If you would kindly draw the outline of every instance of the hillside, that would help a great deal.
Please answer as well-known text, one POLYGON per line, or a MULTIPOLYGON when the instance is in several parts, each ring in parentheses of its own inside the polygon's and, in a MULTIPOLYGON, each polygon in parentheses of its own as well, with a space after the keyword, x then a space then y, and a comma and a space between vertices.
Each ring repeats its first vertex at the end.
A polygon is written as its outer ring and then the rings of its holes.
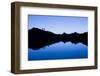
POLYGON ((38 49, 48 45, 50 45, 54 43, 60 42, 60 41, 64 42, 64 43, 69 41, 76 44, 76 43, 80 42, 86 45, 87 45, 88 33, 86 32, 80 34, 76 32, 69 34, 64 33, 62 34, 56 34, 49 31, 46 31, 42 29, 36 28, 32 28, 32 29, 28 31, 28 38, 29 42, 28 40, 29 44, 28 42, 29 48, 38 49))

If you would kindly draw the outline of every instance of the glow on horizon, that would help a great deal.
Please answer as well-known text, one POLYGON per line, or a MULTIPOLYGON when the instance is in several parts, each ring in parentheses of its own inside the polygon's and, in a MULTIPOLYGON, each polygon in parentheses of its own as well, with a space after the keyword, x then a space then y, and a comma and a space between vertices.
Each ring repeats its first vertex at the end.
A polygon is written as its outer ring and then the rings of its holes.
POLYGON ((44 30, 49 31, 57 34, 61 34, 65 32, 66 33, 71 33, 75 32, 80 33, 88 32, 88 17, 84 17, 70 16, 56 16, 42 15, 29 15, 28 18, 28 29, 32 29, 33 27, 41 29, 46 29, 44 30))

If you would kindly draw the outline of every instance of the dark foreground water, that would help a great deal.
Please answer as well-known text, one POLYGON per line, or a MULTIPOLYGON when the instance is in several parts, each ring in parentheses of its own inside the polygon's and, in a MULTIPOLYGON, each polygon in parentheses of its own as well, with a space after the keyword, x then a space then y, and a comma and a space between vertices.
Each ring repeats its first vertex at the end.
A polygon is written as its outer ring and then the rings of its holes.
POLYGON ((47 46, 38 50, 34 50, 30 48, 28 50, 28 59, 29 61, 34 60, 48 60, 63 59, 77 59, 84 58, 88 58, 88 50, 87 46, 81 43, 74 44, 70 42, 62 43, 64 42, 59 42, 54 44, 53 44, 49 46, 47 46))

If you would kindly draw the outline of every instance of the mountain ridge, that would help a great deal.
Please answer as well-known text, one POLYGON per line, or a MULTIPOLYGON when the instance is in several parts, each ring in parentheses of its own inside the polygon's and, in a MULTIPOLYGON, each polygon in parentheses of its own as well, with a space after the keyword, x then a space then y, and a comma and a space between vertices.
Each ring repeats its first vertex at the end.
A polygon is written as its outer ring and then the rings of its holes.
POLYGON ((85 32, 80 34, 76 32, 69 34, 65 33, 65 32, 62 34, 56 34, 52 32, 48 31, 44 30, 46 29, 33 28, 29 30, 28 31, 28 36, 29 44, 28 42, 29 48, 38 49, 48 45, 50 45, 57 42, 61 41, 65 42, 64 43, 69 41, 74 43, 81 42, 86 45, 88 44, 87 39, 88 41, 88 32, 85 32))

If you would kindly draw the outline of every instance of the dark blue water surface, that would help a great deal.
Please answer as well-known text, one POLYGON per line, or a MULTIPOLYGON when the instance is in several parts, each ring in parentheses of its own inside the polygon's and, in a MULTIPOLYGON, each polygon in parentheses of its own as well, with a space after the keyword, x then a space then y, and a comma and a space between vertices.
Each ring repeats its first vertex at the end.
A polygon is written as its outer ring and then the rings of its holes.
POLYGON ((63 59, 77 59, 84 58, 88 58, 88 50, 87 46, 81 43, 74 44, 70 42, 62 43, 64 42, 59 42, 54 44, 53 44, 49 46, 47 46, 38 50, 34 50, 30 48, 28 50, 28 59, 29 61, 34 60, 48 60, 63 59))

